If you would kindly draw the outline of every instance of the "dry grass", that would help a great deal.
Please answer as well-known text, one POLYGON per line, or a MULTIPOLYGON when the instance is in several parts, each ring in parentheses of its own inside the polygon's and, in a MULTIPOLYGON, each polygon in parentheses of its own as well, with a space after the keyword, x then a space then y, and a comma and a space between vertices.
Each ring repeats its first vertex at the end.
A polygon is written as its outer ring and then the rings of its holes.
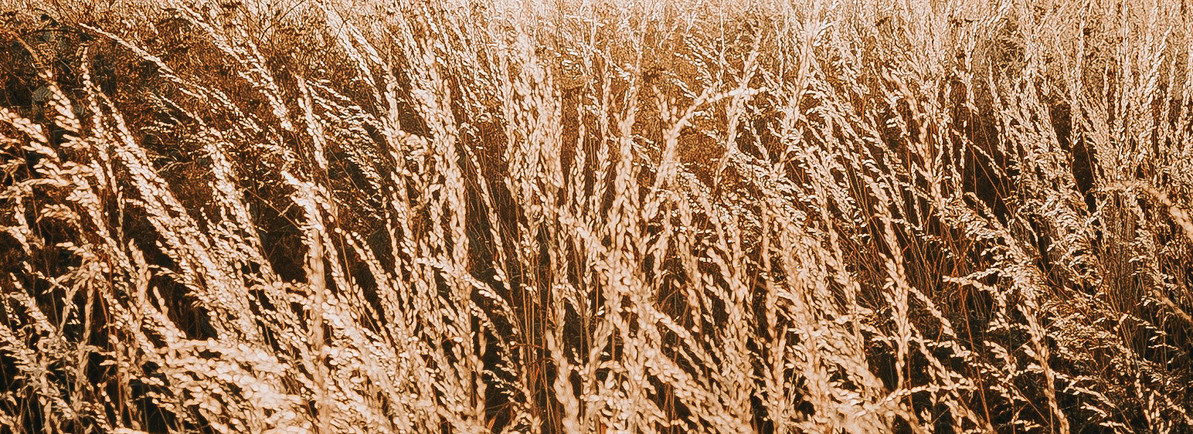
POLYGON ((393 6, 386 2, 232 1, 109 2, 0 0, 0 181, 0 432, 989 432, 1188 432, 1193 429, 1193 64, 1193 16, 1177 0, 1056 2, 1018 0, 785 2, 480 2, 445 0, 393 6))

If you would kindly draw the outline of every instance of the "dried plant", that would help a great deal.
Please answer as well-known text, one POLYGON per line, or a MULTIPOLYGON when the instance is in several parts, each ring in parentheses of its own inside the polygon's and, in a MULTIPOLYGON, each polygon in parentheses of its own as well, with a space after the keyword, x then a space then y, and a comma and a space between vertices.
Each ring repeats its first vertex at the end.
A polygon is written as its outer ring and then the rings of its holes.
POLYGON ((1187 432, 1193 429, 1193 140, 1193 17, 1182 2, 880 1, 479 2, 215 1, 122 2, 1 0, 0 83, 0 432, 1187 432))

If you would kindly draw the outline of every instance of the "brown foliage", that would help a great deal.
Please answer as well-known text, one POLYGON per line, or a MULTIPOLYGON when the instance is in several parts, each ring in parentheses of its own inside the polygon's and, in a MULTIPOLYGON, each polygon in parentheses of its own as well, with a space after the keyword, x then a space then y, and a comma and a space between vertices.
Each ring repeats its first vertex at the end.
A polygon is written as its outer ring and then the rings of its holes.
POLYGON ((0 84, 0 432, 464 431, 563 432, 1187 431, 1193 428, 1193 268, 1189 16, 1178 3, 961 1, 890 7, 881 2, 666 2, 662 3, 422 2, 396 7, 370 2, 172 2, 168 5, 0 0, 0 84))

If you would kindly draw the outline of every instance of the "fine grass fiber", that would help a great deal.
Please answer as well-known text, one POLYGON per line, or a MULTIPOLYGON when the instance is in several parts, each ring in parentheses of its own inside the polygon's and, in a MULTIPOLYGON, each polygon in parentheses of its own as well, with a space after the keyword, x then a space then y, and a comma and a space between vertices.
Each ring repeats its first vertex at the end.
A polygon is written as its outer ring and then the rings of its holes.
POLYGON ((435 1, 293 0, 0 0, 0 433, 254 432, 728 432, 1120 432, 1193 432, 1193 14, 1181 0, 917 0, 435 1))

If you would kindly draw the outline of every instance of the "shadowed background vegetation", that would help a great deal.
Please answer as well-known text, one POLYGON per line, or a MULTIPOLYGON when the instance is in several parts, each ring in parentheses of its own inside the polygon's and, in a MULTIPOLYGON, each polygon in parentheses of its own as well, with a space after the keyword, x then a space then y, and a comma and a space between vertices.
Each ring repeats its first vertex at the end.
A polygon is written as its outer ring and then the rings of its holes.
POLYGON ((221 1, 0 0, 0 432, 594 432, 1187 432, 1193 429, 1193 159, 1192 16, 1183 1, 674 1, 221 1))

